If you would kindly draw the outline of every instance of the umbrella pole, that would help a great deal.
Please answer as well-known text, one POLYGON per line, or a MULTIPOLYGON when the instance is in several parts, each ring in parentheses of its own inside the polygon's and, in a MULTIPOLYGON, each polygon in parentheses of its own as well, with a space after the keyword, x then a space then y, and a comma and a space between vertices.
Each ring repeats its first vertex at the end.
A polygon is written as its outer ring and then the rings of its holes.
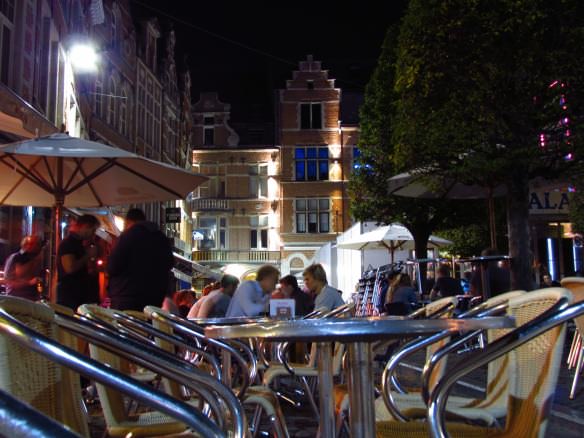
POLYGON ((490 243, 490 248, 496 249, 497 247, 496 231, 495 216, 495 205, 492 190, 489 186, 488 194, 487 203, 489 219, 490 243))
POLYGON ((49 284, 50 297, 50 301, 54 303, 57 301, 57 292, 56 294, 58 271, 58 251, 61 240, 61 224, 64 201, 63 197, 56 196, 54 210, 54 214, 53 247, 51 253, 51 272, 49 284))

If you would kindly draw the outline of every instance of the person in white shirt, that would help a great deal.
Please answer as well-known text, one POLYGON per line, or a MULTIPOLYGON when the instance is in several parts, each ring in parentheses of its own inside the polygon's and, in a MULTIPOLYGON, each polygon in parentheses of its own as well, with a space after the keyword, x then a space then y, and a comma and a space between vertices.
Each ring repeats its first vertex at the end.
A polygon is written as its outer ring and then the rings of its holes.
POLYGON ((256 280, 243 281, 236 290, 231 300, 225 317, 257 316, 266 311, 272 291, 274 290, 279 279, 280 273, 278 269, 271 265, 263 265, 257 272, 256 280))
POLYGON ((311 293, 316 294, 314 305, 315 310, 323 308, 327 310, 331 310, 341 305, 345 304, 342 298, 340 291, 328 285, 326 273, 321 264, 312 264, 305 269, 303 273, 304 283, 311 293))

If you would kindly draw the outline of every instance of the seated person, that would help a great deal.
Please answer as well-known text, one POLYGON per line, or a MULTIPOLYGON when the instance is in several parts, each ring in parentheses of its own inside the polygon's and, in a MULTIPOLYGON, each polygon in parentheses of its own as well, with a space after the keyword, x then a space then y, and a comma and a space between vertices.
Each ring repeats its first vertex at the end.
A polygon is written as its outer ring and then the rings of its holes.
POLYGON ((210 292, 206 295, 200 298, 198 302, 192 307, 187 316, 189 318, 207 318, 224 317, 229 306, 232 297, 239 283, 239 279, 236 277, 228 274, 224 274, 219 284, 219 287, 210 292))
POLYGON ((303 271, 304 284, 310 292, 316 295, 314 302, 314 309, 325 309, 329 311, 339 306, 345 304, 342 298, 341 292, 328 284, 326 272, 321 264, 312 264, 303 271))
POLYGON ((280 279, 280 286, 279 293, 273 294, 272 298, 291 298, 295 300, 295 316, 303 316, 311 312, 314 307, 314 303, 311 297, 300 289, 296 278, 292 275, 286 275, 280 279))
POLYGON ((173 296, 173 300, 178 309, 178 313, 181 317, 186 318, 190 309, 196 301, 195 293, 191 290, 187 289, 183 289, 175 292, 173 296))
POLYGON ((270 297, 280 277, 280 273, 278 269, 271 265, 262 265, 257 272, 256 280, 250 280, 242 282, 237 288, 231 300, 225 317, 248 317, 257 316, 267 311, 270 297))
POLYGON ((391 295, 388 294, 388 301, 386 305, 386 310, 388 314, 395 315, 405 315, 411 313, 418 302, 418 295, 416 289, 412 287, 409 275, 404 273, 399 275, 397 286, 391 293, 391 295))
POLYGON ((442 264, 437 271, 437 279, 431 291, 430 295, 430 299, 433 300, 440 298, 451 296, 462 295, 463 291, 460 281, 450 276, 450 271, 448 267, 442 264))

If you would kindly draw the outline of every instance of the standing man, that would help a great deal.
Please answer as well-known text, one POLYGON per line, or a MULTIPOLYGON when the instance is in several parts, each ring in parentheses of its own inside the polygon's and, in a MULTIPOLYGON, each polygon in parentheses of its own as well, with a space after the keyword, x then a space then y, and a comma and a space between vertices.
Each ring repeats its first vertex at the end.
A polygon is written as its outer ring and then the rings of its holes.
POLYGON ((42 247, 40 236, 29 235, 22 239, 19 251, 10 255, 7 259, 5 265, 5 277, 6 291, 7 295, 25 298, 34 301, 38 300, 40 297, 37 285, 40 279, 41 267, 40 259, 39 255, 42 247))
POLYGON ((231 300, 225 316, 228 317, 257 316, 261 313, 266 311, 271 294, 275 287, 278 281, 280 273, 278 269, 271 265, 262 265, 257 272, 256 280, 243 281, 236 290, 231 300))
POLYGON ((60 243, 57 253, 58 282, 57 287, 57 303, 75 310, 82 304, 97 302, 96 297, 89 296, 92 289, 89 284, 91 280, 88 269, 88 262, 97 256, 97 247, 84 245, 84 242, 89 242, 92 238, 99 225, 98 219, 94 215, 85 214, 73 221, 69 228, 69 235, 60 243))
POLYGON ((107 271, 109 275, 109 283, 108 294, 111 300, 111 307, 120 310, 132 310, 143 311, 145 306, 151 305, 160 307, 170 287, 171 270, 174 262, 170 240, 160 230, 156 224, 146 220, 144 212, 139 209, 129 209, 125 219, 125 228, 109 257, 107 271))
POLYGON ((314 305, 314 309, 319 309, 324 308, 329 311, 341 305, 345 304, 338 290, 328 285, 326 273, 321 264, 312 264, 305 269, 303 273, 304 283, 305 285, 311 293, 316 294, 314 305))

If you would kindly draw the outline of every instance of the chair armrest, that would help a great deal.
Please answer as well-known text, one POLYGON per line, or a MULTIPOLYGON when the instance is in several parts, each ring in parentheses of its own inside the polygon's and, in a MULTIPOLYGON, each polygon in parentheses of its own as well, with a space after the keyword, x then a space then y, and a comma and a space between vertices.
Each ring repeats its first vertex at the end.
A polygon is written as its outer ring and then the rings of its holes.
MULTIPOLYGON (((7 313, 4 309, 0 309, 0 331, 15 341, 64 366, 72 369, 80 374, 85 375, 107 386, 112 387, 192 427, 204 435, 220 437, 226 436, 217 426, 196 409, 166 394, 128 377, 122 373, 85 356, 46 337, 36 332, 7 313)), ((237 427, 243 437, 243 420, 237 427)), ((93 330, 83 327, 79 332, 86 333, 93 330)), ((234 405, 235 409, 241 413, 240 406, 234 405)))
POLYGON ((6 391, 0 390, 0 434, 3 436, 32 436, 40 438, 49 438, 53 437, 68 438, 81 438, 81 436, 70 429, 66 427, 27 404, 14 397, 6 391))
POLYGON ((400 393, 406 392, 399 384, 394 375, 398 365, 404 358, 422 349, 451 335, 452 330, 446 330, 430 336, 416 339, 407 343, 394 353, 387 363, 382 375, 382 397, 388 409, 392 415, 401 421, 409 421, 409 418, 402 413, 397 406, 393 398, 391 388, 393 384, 400 393))
POLYGON ((485 365, 549 330, 571 319, 584 313, 584 301, 570 306, 568 298, 560 298, 557 303, 542 314, 531 321, 512 331, 488 345, 484 349, 468 354, 469 360, 459 362, 443 377, 430 394, 428 413, 428 420, 431 436, 443 438, 448 437, 444 420, 444 413, 447 401, 453 386, 460 378, 476 369, 485 365))

